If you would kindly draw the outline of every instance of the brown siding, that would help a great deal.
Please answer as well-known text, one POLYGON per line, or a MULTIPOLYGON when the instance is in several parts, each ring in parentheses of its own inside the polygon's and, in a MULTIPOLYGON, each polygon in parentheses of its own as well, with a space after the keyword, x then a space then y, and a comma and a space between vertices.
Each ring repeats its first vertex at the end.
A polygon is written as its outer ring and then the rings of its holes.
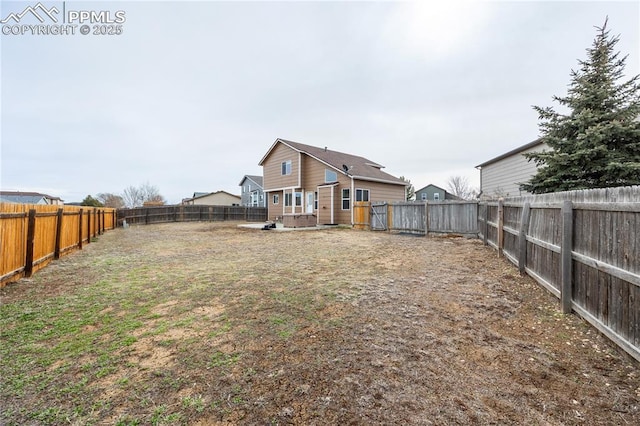
POLYGON ((377 182, 358 180, 354 181, 355 189, 369 189, 370 193, 370 202, 390 202, 405 201, 406 196, 405 191, 405 187, 401 185, 393 185, 377 182))
POLYGON ((284 197, 282 191, 275 191, 267 194, 266 193, 267 199, 268 216, 267 221, 275 221, 277 217, 283 216, 284 197), (273 196, 278 194, 279 198, 279 204, 273 204, 273 196))
POLYGON ((299 153, 282 144, 277 144, 263 163, 264 189, 266 191, 288 187, 295 187, 298 183, 299 157, 299 153), (281 163, 291 159, 292 167, 291 175, 282 176, 281 171, 281 163))
MULTIPOLYGON (((304 213, 306 209, 306 193, 318 191, 318 186, 325 183, 325 169, 336 171, 338 184, 334 189, 333 209, 334 213, 333 223, 340 224, 352 224, 351 210, 342 210, 342 189, 350 189, 350 205, 352 209, 355 196, 354 189, 369 189, 371 202, 384 201, 390 202, 399 201, 405 201, 405 186, 359 180, 355 180, 353 188, 351 178, 315 159, 305 154, 299 156, 298 152, 282 144, 277 144, 263 163, 264 191, 287 188, 286 193, 292 192, 290 188, 296 187, 294 192, 299 191, 303 193, 303 199, 302 206, 295 209, 295 213, 304 213), (292 160, 292 174, 288 176, 281 176, 281 163, 288 160, 292 160), (299 165, 302 171, 300 181, 301 187, 298 187, 298 175, 299 165)), ((284 194, 282 190, 277 192, 269 192, 268 197, 268 219, 272 220, 283 215, 284 201, 284 194), (273 205, 273 197, 274 193, 279 193, 280 201, 278 205, 273 205)), ((314 210, 315 214, 319 215, 319 223, 323 224, 330 223, 330 199, 331 189, 325 188, 319 192, 319 203, 320 211, 314 210)), ((292 214, 291 208, 287 208, 285 214, 292 214)), ((295 205, 295 196, 293 200, 295 205)))

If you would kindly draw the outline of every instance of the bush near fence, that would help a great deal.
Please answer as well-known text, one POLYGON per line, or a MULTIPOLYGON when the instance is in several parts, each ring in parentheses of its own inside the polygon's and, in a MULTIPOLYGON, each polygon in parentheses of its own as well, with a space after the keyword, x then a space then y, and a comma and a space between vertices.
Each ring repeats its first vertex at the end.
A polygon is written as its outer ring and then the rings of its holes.
POLYGON ((115 227, 116 216, 115 209, 71 206, 0 203, 0 286, 23 277, 30 277, 33 273, 47 265, 50 261, 58 258, 91 242, 93 237, 115 227))
POLYGON ((205 221, 234 221, 265 222, 267 219, 267 207, 225 206, 193 205, 173 205, 171 206, 162 206, 144 207, 120 209, 117 210, 117 222, 120 227, 124 221, 129 225, 174 222, 205 221))

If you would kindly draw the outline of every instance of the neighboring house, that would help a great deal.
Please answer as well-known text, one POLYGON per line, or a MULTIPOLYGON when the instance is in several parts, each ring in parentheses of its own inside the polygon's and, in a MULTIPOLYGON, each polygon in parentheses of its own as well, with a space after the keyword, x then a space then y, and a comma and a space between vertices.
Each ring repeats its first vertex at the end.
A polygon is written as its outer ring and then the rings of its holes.
POLYGON ((308 225, 325 224, 354 224, 354 202, 404 201, 406 182, 383 171, 381 165, 362 157, 277 138, 259 163, 263 167, 264 187, 268 210, 268 220, 283 219, 286 227, 286 216, 295 216, 308 225))
POLYGON ((249 175, 245 175, 238 185, 241 187, 241 205, 248 207, 266 207, 263 187, 263 180, 262 176, 249 175))
POLYGON ((52 205, 64 205, 63 201, 59 197, 55 197, 45 194, 34 192, 6 191, 0 191, 0 202, 12 203, 27 204, 52 205))
POLYGON ((189 205, 205 205, 228 206, 240 206, 240 197, 221 190, 219 191, 208 193, 195 192, 193 198, 182 199, 182 204, 189 205))
POLYGON ((415 201, 443 201, 447 200, 456 201, 462 200, 462 199, 433 184, 430 184, 420 189, 415 192, 415 201))
POLYGON ((492 198, 527 195, 529 192, 520 190, 520 184, 525 183, 530 180, 532 176, 536 174, 537 167, 534 161, 528 161, 523 154, 532 152, 536 152, 551 149, 548 145, 538 139, 476 166, 480 173, 480 198, 492 198))

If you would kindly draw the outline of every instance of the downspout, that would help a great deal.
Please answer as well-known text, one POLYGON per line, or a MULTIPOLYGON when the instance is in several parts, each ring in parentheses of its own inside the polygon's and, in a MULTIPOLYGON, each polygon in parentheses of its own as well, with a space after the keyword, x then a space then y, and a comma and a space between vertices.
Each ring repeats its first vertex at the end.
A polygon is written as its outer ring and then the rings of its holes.
POLYGON ((333 224, 335 223, 334 218, 334 194, 336 185, 330 187, 331 189, 331 204, 330 202, 331 208, 330 213, 331 219, 330 221, 332 225, 333 224))
POLYGON ((353 228, 354 222, 354 210, 355 204, 354 206, 355 198, 355 183, 353 177, 351 177, 351 181, 350 200, 350 205, 351 225, 353 228))

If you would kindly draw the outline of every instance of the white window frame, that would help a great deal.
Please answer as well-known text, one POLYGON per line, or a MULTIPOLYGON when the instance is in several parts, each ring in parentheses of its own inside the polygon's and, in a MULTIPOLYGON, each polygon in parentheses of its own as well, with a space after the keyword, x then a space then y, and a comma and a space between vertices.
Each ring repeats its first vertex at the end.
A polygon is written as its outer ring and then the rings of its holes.
POLYGON ((286 176, 291 175, 292 173, 292 164, 291 160, 288 160, 281 163, 281 175, 286 176))
POLYGON ((274 194, 272 200, 272 201, 274 205, 278 205, 279 203, 279 194, 274 194))
POLYGON ((290 192, 285 192, 284 197, 284 206, 287 207, 291 207, 293 202, 293 194, 290 192))
POLYGON ((350 189, 348 188, 343 188, 341 191, 341 201, 342 199, 341 206, 341 210, 346 211, 350 210, 351 203, 350 194, 350 189), (345 201, 347 204, 347 208, 345 208, 345 201), (346 192, 346 197, 345 195, 346 192))
POLYGON ((370 190, 368 189, 356 188, 355 193, 355 197, 356 195, 355 201, 361 201, 366 202, 370 201, 370 190), (364 195, 366 192, 366 200, 364 199, 364 195))

